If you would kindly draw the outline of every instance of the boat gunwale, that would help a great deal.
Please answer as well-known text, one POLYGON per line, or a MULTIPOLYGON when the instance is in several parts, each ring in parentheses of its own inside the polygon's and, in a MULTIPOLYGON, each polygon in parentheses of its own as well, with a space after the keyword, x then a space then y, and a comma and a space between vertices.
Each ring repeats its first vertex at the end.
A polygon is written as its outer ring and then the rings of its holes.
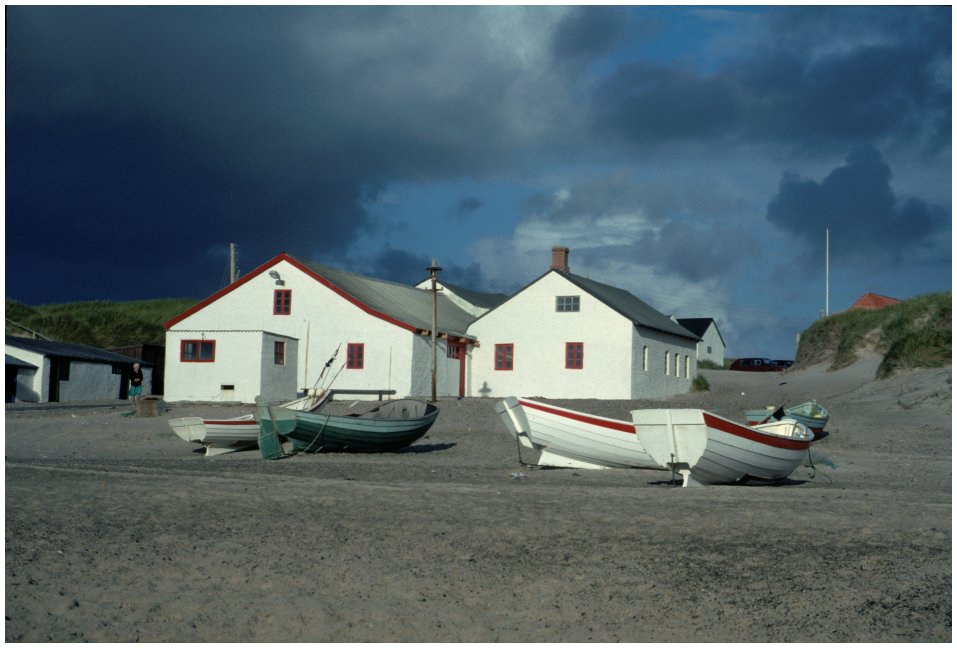
POLYGON ((518 398, 518 404, 558 416, 594 426, 630 434, 636 434, 634 423, 584 413, 552 405, 543 404, 537 401, 518 398))

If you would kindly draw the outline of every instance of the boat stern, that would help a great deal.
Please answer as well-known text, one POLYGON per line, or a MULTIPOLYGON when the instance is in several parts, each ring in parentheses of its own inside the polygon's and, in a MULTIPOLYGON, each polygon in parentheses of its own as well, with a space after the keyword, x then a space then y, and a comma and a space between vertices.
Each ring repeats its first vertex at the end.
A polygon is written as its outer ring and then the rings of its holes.
POLYGON ((529 437, 530 425, 522 407, 517 398, 513 397, 507 397, 495 405, 495 410, 509 434, 519 442, 523 446, 530 449, 535 449, 533 443, 529 437))

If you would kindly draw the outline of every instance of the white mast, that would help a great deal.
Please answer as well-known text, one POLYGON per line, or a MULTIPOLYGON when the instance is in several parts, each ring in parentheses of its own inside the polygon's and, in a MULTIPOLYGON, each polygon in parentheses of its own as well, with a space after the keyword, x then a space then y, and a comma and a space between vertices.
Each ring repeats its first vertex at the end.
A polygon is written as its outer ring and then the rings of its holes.
POLYGON ((825 285, 825 317, 829 316, 829 228, 826 226, 826 262, 825 285))
POLYGON ((236 243, 230 243, 230 283, 234 283, 238 278, 238 268, 236 262, 236 243))

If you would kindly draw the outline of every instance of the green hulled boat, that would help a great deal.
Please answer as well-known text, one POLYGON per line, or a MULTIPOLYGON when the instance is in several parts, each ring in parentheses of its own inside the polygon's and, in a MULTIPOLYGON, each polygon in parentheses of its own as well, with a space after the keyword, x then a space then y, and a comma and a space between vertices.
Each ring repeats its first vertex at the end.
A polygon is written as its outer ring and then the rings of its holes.
POLYGON ((387 402, 361 415, 335 415, 293 410, 278 406, 268 406, 257 401, 257 409, 260 426, 260 450, 264 458, 275 459, 284 456, 282 441, 292 442, 292 453, 343 452, 385 452, 398 450, 412 444, 426 433, 438 416, 440 410, 433 404, 410 399, 387 402))

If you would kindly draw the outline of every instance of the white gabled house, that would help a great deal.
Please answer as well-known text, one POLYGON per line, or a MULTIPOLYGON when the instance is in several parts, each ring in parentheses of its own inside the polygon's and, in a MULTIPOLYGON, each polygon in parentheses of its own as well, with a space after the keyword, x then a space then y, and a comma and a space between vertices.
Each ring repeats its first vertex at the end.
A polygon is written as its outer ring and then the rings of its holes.
POLYGON ((725 344, 715 321, 711 318, 678 318, 677 322, 702 340, 697 344, 697 360, 702 361, 710 361, 719 366, 723 366, 725 358, 725 344))
MULTIPOLYGON (((432 369, 431 321, 432 291, 358 275, 281 254, 166 323, 166 400, 231 401, 252 402, 258 394, 269 400, 287 400, 306 389, 330 385, 336 390, 351 391, 359 398, 377 398, 382 392, 401 397, 431 395, 432 369), (337 353, 336 358, 318 384, 324 365, 337 353)), ((436 393, 440 396, 462 396, 466 389, 466 359, 475 340, 465 330, 474 317, 440 292, 437 296, 436 393)))
POLYGON ((503 303, 477 318, 468 328, 468 333, 481 342, 472 353, 469 395, 497 397, 515 395, 528 397, 626 399, 658 397, 687 392, 697 372, 695 356, 698 337, 629 292, 568 272, 568 248, 556 247, 552 251, 552 265, 549 270, 503 303))

